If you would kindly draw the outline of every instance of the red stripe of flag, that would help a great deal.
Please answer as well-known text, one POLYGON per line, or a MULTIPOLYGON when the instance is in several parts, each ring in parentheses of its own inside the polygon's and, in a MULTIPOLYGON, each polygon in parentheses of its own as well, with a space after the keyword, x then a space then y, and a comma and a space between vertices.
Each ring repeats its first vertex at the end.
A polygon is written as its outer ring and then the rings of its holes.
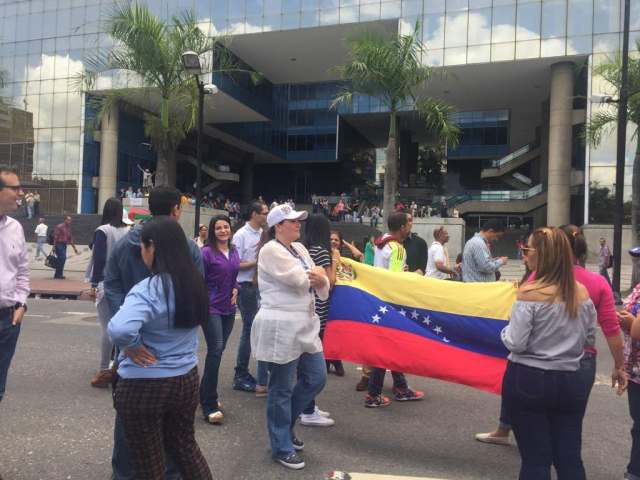
POLYGON ((495 394, 501 394, 502 380, 506 366, 506 360, 458 348, 396 329, 372 325, 346 320, 331 320, 328 324, 324 337, 324 351, 326 359, 339 359, 376 367, 433 378, 466 385, 495 394))

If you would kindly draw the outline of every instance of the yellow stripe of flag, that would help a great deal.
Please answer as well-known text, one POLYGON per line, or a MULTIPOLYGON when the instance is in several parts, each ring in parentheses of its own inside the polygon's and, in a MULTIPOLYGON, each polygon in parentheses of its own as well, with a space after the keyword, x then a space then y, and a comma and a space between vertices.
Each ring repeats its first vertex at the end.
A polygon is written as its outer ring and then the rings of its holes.
POLYGON ((346 258, 341 258, 342 266, 337 283, 361 289, 385 302, 404 306, 475 317, 508 320, 513 303, 516 297, 516 287, 512 282, 467 283, 439 280, 412 273, 396 273, 366 265, 346 258))

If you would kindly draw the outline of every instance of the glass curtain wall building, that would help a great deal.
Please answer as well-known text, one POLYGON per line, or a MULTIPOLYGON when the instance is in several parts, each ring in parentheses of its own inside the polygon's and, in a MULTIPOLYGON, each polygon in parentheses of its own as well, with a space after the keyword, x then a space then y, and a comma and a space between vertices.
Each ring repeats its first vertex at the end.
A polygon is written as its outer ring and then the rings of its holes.
MULTIPOLYGON (((344 38, 363 28, 378 27, 397 35, 408 32, 418 23, 426 50, 422 60, 427 66, 444 67, 449 74, 430 85, 426 93, 454 104, 463 133, 460 147, 450 151, 448 163, 450 174, 439 194, 454 196, 463 191, 495 191, 536 191, 555 199, 561 188, 570 189, 572 221, 601 220, 589 217, 589 185, 614 190, 615 131, 595 149, 576 141, 580 128, 593 113, 604 106, 585 101, 562 106, 562 96, 590 96, 608 93, 601 79, 591 76, 592 67, 615 55, 621 46, 623 0, 144 0, 151 10, 163 19, 187 9, 196 13, 201 29, 211 35, 230 35, 230 49, 241 61, 264 74, 267 82, 257 87, 220 78, 214 79, 222 93, 220 109, 206 121, 210 128, 208 152, 225 151, 211 163, 224 164, 241 177, 277 171, 276 177, 305 176, 304 193, 330 193, 326 170, 342 171, 341 163, 352 165, 354 172, 372 172, 375 181, 376 150, 385 145, 385 111, 378 99, 360 98, 351 106, 331 111, 328 104, 339 83, 331 68, 347 59, 344 38), (563 164, 567 178, 552 178, 559 156, 568 156, 574 164, 563 164), (565 113, 559 129, 552 113, 561 106, 565 113), (367 168, 359 166, 357 156, 366 157, 367 168), (556 131, 568 131, 570 138, 558 138, 556 131), (350 131, 347 148, 339 142, 350 131), (574 201, 586 192, 586 201, 574 201)), ((83 60, 97 49, 109 49, 113 42, 101 27, 113 4, 111 0, 0 0, 0 68, 7 79, 0 92, 0 162, 16 166, 24 178, 40 191, 44 212, 96 212, 100 170, 100 136, 90 127, 92 115, 84 95, 74 87, 73 78, 84 69, 83 60)), ((139 119, 122 114, 117 129, 121 136, 117 151, 117 188, 140 181, 136 165, 152 166, 156 155, 149 151, 139 119)), ((406 165, 400 181, 408 196, 419 186, 419 146, 429 140, 408 109, 401 122, 406 165)), ((118 73, 100 78, 100 89, 137 85, 135 79, 118 73)), ((640 2, 631 2, 631 46, 640 38, 640 2)), ((636 146, 629 128, 625 197, 630 197, 630 166, 636 146)), ((544 209, 548 199, 522 199, 519 214, 544 209)), ((466 199, 469 214, 484 208, 481 200, 466 199)), ((179 167, 185 182, 190 182, 191 162, 179 167)), ((190 137, 181 151, 186 157, 194 155, 190 137)), ((243 189, 260 193, 260 184, 243 189)))

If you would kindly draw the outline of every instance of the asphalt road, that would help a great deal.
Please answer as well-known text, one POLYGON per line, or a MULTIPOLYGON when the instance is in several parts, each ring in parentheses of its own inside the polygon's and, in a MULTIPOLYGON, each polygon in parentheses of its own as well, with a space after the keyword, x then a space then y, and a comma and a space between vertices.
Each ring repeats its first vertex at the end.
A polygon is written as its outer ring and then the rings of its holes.
MULTIPOLYGON (((406 404, 396 403, 385 409, 370 410, 362 407, 363 395, 353 389, 360 375, 354 365, 348 364, 346 377, 330 376, 327 386, 317 401, 320 407, 331 412, 337 424, 330 428, 297 427, 298 436, 305 440, 306 469, 297 472, 289 471, 271 461, 265 424, 265 401, 250 394, 232 390, 231 384, 240 324, 238 319, 221 367, 221 399, 225 405, 226 422, 221 426, 211 426, 196 418, 197 438, 216 479, 321 479, 331 470, 441 478, 446 480, 517 479, 519 456, 516 448, 484 445, 473 440, 474 433, 493 428, 499 411, 499 397, 468 388, 423 378, 411 377, 411 385, 427 392, 425 401, 406 404)), ((32 300, 10 373, 6 396, 0 406, 0 437, 2 441, 0 473, 5 480, 109 479, 114 412, 109 391, 90 388, 89 381, 97 366, 99 329, 92 304, 84 301, 32 300)), ((599 382, 593 389, 584 426, 583 454, 590 479, 608 480, 622 477, 630 449, 630 422, 626 399, 615 396, 607 386, 599 382)), ((599 333, 601 355, 598 367, 599 380, 606 381, 612 361, 599 333)))

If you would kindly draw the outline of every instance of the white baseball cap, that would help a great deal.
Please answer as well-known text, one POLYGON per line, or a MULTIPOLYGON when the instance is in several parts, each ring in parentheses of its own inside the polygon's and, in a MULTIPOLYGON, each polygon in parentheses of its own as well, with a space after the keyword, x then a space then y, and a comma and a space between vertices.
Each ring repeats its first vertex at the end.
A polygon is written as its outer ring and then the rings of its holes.
POLYGON ((267 216, 267 223, 270 228, 280 223, 285 220, 305 220, 308 216, 308 211, 297 211, 291 208, 289 205, 285 203, 277 206, 271 209, 267 216))

